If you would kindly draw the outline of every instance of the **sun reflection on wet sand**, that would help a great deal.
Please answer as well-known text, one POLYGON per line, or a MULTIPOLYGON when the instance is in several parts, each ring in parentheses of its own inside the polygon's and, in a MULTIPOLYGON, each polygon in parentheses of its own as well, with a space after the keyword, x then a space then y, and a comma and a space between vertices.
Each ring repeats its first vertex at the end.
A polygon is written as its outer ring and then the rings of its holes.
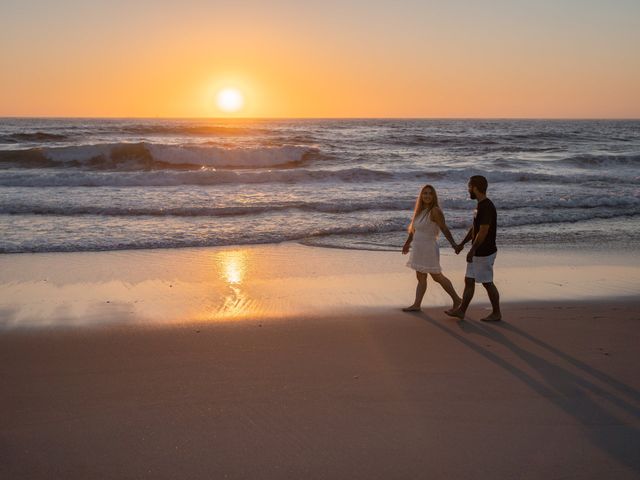
POLYGON ((229 293, 225 295, 223 302, 215 316, 223 316, 228 318, 241 316, 247 312, 250 303, 246 294, 243 290, 243 281, 246 275, 248 259, 248 252, 240 250, 235 251, 224 251, 220 252, 215 255, 215 261, 218 266, 218 270, 223 273, 223 277, 226 282, 229 293))
MULTIPOLYGON (((404 304, 415 287, 413 277, 398 253, 330 250, 291 244, 282 245, 170 250, 0 256, 0 330, 18 327, 73 326, 115 324, 150 324, 257 321, 323 314, 339 314, 351 309, 373 308, 392 309, 404 304)), ((502 252, 496 272, 503 298, 510 301, 523 300, 588 299, 600 296, 629 295, 637 293, 640 282, 638 263, 627 256, 606 258, 602 255, 528 254, 525 259, 520 252, 502 252)), ((465 259, 451 255, 442 257, 444 269, 458 289, 464 274, 465 259)), ((449 301, 442 289, 429 287, 424 305, 445 306, 449 301)), ((487 303, 486 295, 477 294, 476 304, 487 303)))

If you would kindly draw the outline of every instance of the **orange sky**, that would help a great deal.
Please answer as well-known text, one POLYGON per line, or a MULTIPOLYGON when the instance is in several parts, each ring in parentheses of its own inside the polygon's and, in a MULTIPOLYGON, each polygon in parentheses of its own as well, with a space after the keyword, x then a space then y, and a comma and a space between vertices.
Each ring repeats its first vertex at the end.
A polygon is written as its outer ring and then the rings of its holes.
POLYGON ((0 8, 0 116, 61 116, 210 117, 225 116, 215 105, 215 94, 221 87, 238 87, 246 97, 245 107, 235 115, 246 117, 491 117, 640 118, 640 2, 625 0, 598 1, 528 2, 513 0, 429 2, 425 0, 398 2, 333 1, 213 2, 205 0, 113 2, 5 0, 0 8))

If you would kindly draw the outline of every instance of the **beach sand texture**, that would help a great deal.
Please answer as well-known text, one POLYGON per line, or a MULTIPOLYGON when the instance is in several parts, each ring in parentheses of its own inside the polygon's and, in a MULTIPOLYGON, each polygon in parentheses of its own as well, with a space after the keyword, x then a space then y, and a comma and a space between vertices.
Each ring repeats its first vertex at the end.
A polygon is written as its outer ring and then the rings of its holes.
MULTIPOLYGON (((407 314, 398 310, 412 299, 414 279, 398 253, 353 252, 286 245, 233 249, 20 255, 3 255, 0 351, 1 405, 0 478, 637 478, 640 474, 640 378, 637 359, 640 339, 637 265, 606 256, 504 252, 496 268, 506 322, 485 325, 477 320, 487 312, 486 296, 480 287, 466 321, 458 323, 441 313, 447 302, 440 290, 430 285, 424 312, 407 314)), ((443 256, 444 268, 459 289, 462 279, 463 257, 443 256)))

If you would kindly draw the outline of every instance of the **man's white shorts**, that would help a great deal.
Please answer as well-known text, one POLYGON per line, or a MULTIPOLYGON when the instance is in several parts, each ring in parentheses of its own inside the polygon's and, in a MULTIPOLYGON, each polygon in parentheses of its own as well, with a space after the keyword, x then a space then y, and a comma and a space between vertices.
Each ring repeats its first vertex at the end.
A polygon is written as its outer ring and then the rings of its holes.
POLYGON ((471 263, 467 263, 465 277, 474 278, 476 283, 488 283, 493 282, 493 267, 497 253, 497 252, 487 256, 473 256, 473 260, 471 263))

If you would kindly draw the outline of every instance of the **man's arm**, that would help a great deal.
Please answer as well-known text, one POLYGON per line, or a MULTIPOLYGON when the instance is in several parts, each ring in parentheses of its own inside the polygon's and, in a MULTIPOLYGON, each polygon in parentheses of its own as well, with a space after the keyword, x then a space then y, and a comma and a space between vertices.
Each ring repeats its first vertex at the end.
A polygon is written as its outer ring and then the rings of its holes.
POLYGON ((462 246, 463 246, 469 241, 473 238, 473 225, 468 231, 466 235, 459 245, 462 246))
POLYGON ((459 254, 463 249, 465 244, 473 238, 473 225, 468 231, 465 237, 464 238, 458 245, 455 249, 456 254, 459 254))
POLYGON ((486 238, 489 231, 490 226, 489 224, 480 225, 479 231, 472 245, 470 250, 467 255, 467 262, 471 262, 474 255, 477 250, 486 238))

